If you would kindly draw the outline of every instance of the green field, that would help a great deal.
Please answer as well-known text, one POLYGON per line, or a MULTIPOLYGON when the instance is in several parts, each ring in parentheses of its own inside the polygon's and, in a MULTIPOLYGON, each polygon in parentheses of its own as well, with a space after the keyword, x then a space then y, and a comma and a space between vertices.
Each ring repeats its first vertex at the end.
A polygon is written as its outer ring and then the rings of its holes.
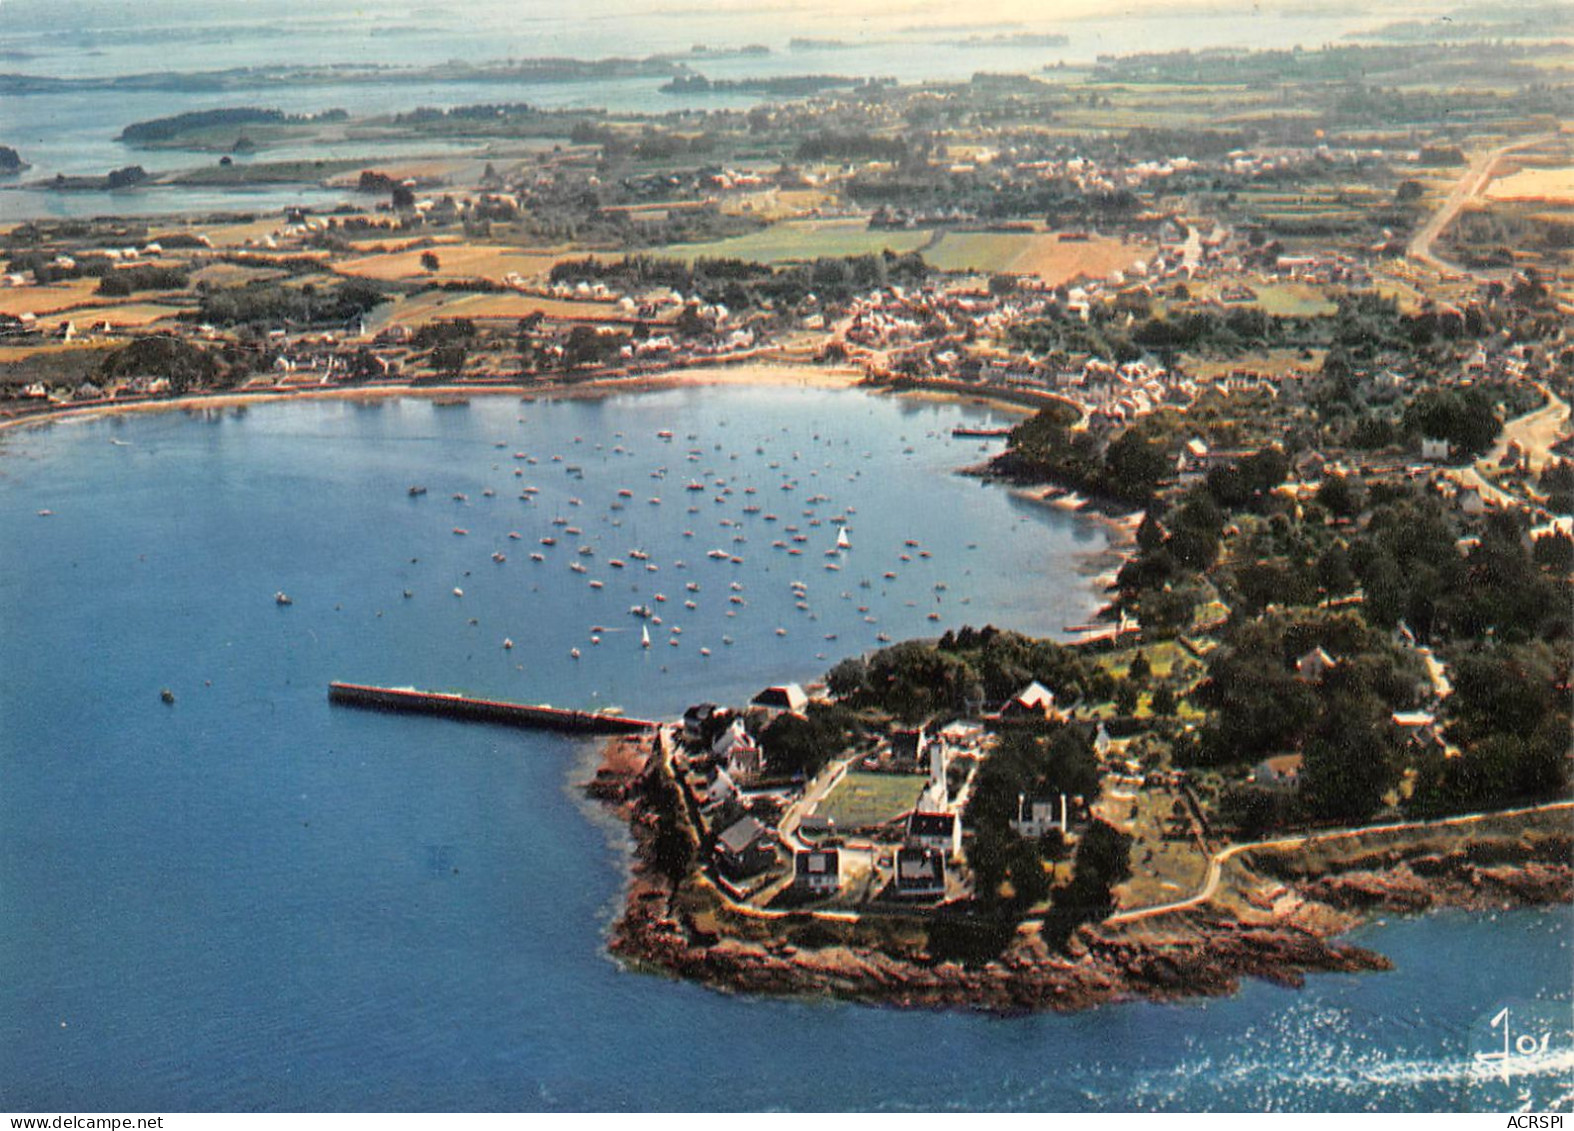
POLYGON ((834 219, 785 222, 741 236, 714 242, 677 244, 651 249, 652 255, 690 260, 701 258, 732 258, 767 264, 811 260, 821 257, 840 257, 877 254, 885 250, 902 253, 918 250, 930 241, 931 233, 926 230, 870 230, 862 219, 834 219))
POLYGON ((846 774, 833 790, 816 808, 816 815, 832 820, 840 830, 880 824, 896 819, 914 807, 928 780, 925 775, 865 773, 853 771, 846 774))

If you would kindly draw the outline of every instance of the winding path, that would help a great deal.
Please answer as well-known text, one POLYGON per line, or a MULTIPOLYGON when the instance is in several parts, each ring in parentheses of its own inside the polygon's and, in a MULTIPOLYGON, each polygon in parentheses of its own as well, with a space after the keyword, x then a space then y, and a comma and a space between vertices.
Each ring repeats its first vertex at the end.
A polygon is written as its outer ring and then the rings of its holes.
POLYGON ((1401 822, 1302 835, 1263 841, 1234 844, 1212 855, 1202 888, 1195 894, 1182 900, 1119 912, 1106 919, 1105 923, 1119 925, 1196 907, 1208 902, 1217 891, 1225 864, 1236 855, 1252 850, 1295 848, 1318 842, 1352 838, 1370 834, 1438 828, 1540 812, 1574 810, 1574 801, 1561 801, 1547 804, 1422 821, 1401 822))

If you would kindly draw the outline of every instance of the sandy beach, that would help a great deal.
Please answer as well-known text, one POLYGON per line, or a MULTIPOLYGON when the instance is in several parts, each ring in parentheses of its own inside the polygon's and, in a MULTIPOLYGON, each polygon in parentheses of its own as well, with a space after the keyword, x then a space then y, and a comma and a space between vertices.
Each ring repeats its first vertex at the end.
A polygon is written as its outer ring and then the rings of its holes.
POLYGON ((549 398, 606 396, 671 388, 713 385, 798 387, 821 389, 850 389, 864 380, 858 369, 753 362, 739 365, 685 368, 628 378, 601 378, 569 383, 408 385, 399 384, 226 391, 121 403, 111 402, 59 407, 0 420, 0 430, 112 415, 246 405, 288 400, 366 400, 401 397, 527 396, 549 398))

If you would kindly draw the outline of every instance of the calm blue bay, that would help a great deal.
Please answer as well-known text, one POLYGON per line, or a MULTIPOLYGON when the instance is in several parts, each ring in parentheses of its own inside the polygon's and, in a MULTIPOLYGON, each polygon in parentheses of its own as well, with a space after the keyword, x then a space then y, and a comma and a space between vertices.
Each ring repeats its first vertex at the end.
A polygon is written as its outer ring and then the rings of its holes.
POLYGON ((1233 999, 1017 1019, 733 997, 620 969, 603 948, 624 868, 622 832, 578 797, 595 751, 557 737, 329 707, 325 683, 337 677, 668 716, 701 697, 737 701, 771 680, 815 678, 842 655, 961 624, 991 622, 1051 635, 1091 615, 1107 545, 1101 528, 952 473, 980 457, 980 442, 951 439, 952 425, 990 419, 980 408, 789 387, 683 389, 599 400, 524 403, 510 395, 446 407, 416 399, 276 404, 76 421, 0 435, 0 1101, 7 1110, 494 1109, 1464 1109, 1569 1103, 1570 923, 1567 909, 1398 920, 1362 929, 1358 940, 1395 958, 1391 974, 1313 977, 1300 992, 1250 983, 1233 999), (1557 1032, 1550 1055, 1521 1061, 1506 1081, 1475 1057, 1484 1020, 1501 1008, 1557 1032), (650 603, 664 619, 646 653, 628 606, 650 603), (854 546, 827 571, 839 516, 854 546), (792 580, 809 584, 808 610, 795 608, 792 580))

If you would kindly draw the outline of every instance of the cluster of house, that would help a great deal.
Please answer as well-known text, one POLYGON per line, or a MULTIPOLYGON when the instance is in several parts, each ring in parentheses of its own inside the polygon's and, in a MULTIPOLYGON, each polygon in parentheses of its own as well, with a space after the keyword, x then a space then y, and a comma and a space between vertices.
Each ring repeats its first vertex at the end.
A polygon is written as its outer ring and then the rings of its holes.
MULTIPOLYGON (((962 814, 971 785, 971 773, 955 766, 976 767, 988 750, 987 732, 981 720, 955 720, 941 729, 897 728, 877 740, 871 752, 833 764, 822 797, 852 768, 926 777, 915 804, 893 824, 888 818, 868 827, 841 828, 804 801, 806 783, 775 776, 756 734, 780 713, 804 713, 809 699, 800 687, 790 684, 765 689, 740 713, 707 702, 690 707, 683 716, 671 762, 701 828, 711 833, 717 879, 740 898, 785 883, 806 898, 828 898, 842 891, 851 855, 885 879, 885 898, 933 902, 961 890, 963 865, 962 814)), ((1015 827, 1024 836, 1040 836, 1050 828, 1067 829, 1068 798, 1025 801, 1015 827)), ((1053 693, 1034 681, 991 716, 1001 720, 1058 718, 1053 693)))
MULTIPOLYGON (((1459 752, 1448 745, 1435 713, 1424 709, 1393 711, 1388 723, 1401 748, 1416 754, 1427 753, 1455 756, 1459 752)), ((1281 792, 1297 792, 1302 784, 1303 755, 1297 752, 1282 752, 1263 759, 1252 768, 1251 779, 1254 784, 1281 792)), ((1344 661, 1340 658, 1318 645, 1297 658, 1294 665, 1297 679, 1317 684, 1344 661)), ((1417 687, 1418 696, 1425 702, 1440 700, 1452 692, 1446 673, 1435 660, 1428 660, 1428 680, 1417 687)), ((1404 623, 1400 622, 1394 632, 1394 643, 1411 650, 1416 648, 1415 637, 1404 623)))

